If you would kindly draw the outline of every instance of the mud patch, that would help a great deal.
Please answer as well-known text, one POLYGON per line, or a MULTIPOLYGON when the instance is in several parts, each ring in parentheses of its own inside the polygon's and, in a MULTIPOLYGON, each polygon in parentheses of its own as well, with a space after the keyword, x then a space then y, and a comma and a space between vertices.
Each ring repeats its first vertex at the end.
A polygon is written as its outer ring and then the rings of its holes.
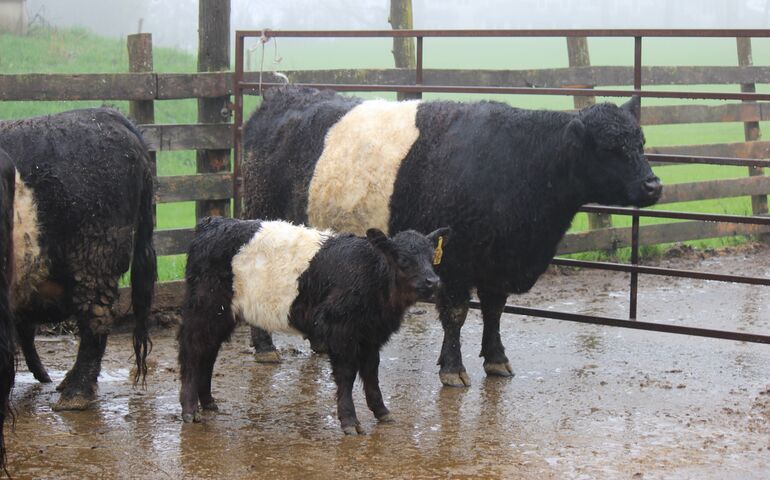
MULTIPOLYGON (((110 336, 95 408, 84 412, 52 412, 51 405, 59 398, 54 386, 74 360, 77 342, 71 335, 38 338, 39 349, 55 380, 51 385, 38 385, 22 367, 13 396, 17 417, 16 430, 8 435, 10 472, 16 478, 434 478, 438 477, 559 479, 566 478, 766 478, 770 446, 770 346, 504 315, 500 327, 516 378, 486 378, 479 353, 482 325, 480 314, 472 310, 463 329, 463 360, 473 383, 468 389, 442 388, 435 363, 441 347, 441 326, 432 307, 420 305, 382 352, 380 375, 386 402, 397 422, 379 425, 367 409, 359 383, 353 395, 367 436, 346 439, 339 429, 335 409, 335 388, 327 358, 313 354, 305 342, 285 335, 275 338, 284 362, 276 365, 257 364, 250 353, 248 328, 238 327, 231 343, 223 345, 212 386, 221 411, 207 412, 201 425, 183 425, 180 418, 174 332, 167 329, 154 331, 153 367, 144 390, 131 388, 131 338, 127 333, 110 336)), ((640 277, 640 319, 766 333, 770 331, 770 288, 644 276, 640 277)), ((623 317, 627 308, 627 275, 581 271, 544 276, 532 292, 509 302, 547 308, 623 317)), ((662 259, 671 266, 770 276, 770 256, 767 249, 700 258, 662 259)))

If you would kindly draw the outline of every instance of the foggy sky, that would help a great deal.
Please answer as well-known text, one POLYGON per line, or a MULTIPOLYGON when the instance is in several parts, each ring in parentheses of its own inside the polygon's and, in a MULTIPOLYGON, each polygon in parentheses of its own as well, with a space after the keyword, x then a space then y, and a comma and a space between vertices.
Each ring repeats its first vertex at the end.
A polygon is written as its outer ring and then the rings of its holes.
MULTIPOLYGON (((413 0, 415 28, 727 28, 770 28, 770 0, 460 0, 413 0)), ((55 26, 81 26, 105 36, 121 37, 138 31, 139 22, 142 18, 142 32, 152 32, 155 45, 180 47, 194 52, 197 42, 198 0, 26 0, 30 19, 37 14, 55 26)), ((233 29, 390 29, 388 22, 389 0, 231 0, 233 29)))

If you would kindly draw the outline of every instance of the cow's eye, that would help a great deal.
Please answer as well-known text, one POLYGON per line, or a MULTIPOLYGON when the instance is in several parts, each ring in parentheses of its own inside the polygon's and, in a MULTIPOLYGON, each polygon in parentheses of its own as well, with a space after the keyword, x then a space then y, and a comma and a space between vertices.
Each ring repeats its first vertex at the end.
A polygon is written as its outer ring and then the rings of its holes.
POLYGON ((407 257, 399 257, 397 261, 398 266, 402 269, 408 269, 412 264, 411 260, 407 257))

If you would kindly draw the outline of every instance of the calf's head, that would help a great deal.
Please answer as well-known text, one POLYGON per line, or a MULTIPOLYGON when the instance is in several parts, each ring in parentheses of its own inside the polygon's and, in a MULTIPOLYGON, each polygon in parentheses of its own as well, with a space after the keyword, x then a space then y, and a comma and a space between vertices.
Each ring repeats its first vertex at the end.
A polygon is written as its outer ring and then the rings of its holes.
POLYGON ((427 235, 410 230, 398 233, 390 239, 381 231, 377 229, 369 229, 366 233, 367 238, 372 245, 384 255, 396 273, 398 283, 407 287, 409 295, 415 295, 417 300, 428 300, 432 298, 440 286, 440 280, 433 268, 434 263, 439 262, 442 255, 441 251, 446 245, 451 235, 451 229, 444 226, 427 235))
POLYGON ((640 107, 639 97, 634 96, 630 101, 619 107, 608 102, 583 108, 568 124, 565 132, 568 148, 578 152, 582 160, 575 168, 574 174, 580 176, 585 184, 587 201, 613 205, 645 207, 657 202, 662 192, 662 185, 659 178, 653 173, 643 151, 645 139, 637 120, 640 107))

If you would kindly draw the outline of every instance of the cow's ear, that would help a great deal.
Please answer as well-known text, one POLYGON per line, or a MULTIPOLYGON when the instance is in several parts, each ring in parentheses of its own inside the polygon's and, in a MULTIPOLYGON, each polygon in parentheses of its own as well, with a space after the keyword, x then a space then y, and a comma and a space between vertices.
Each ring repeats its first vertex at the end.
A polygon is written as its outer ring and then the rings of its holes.
POLYGON ((427 237, 433 244, 434 248, 438 248, 440 246, 446 246, 448 242, 452 235, 452 229, 449 227, 443 227, 434 231, 427 235, 427 237))
POLYGON ((567 125, 565 131, 565 140, 570 146, 578 148, 586 143, 587 133, 585 125, 578 117, 574 117, 567 125))
POLYGON ((367 240, 375 247, 386 255, 395 258, 397 255, 397 251, 392 241, 380 230, 376 228, 371 228, 366 231, 367 240))
POLYGON ((641 107, 641 101, 639 95, 633 95, 629 101, 623 104, 620 108, 624 109, 633 115, 635 119, 640 119, 641 107))

